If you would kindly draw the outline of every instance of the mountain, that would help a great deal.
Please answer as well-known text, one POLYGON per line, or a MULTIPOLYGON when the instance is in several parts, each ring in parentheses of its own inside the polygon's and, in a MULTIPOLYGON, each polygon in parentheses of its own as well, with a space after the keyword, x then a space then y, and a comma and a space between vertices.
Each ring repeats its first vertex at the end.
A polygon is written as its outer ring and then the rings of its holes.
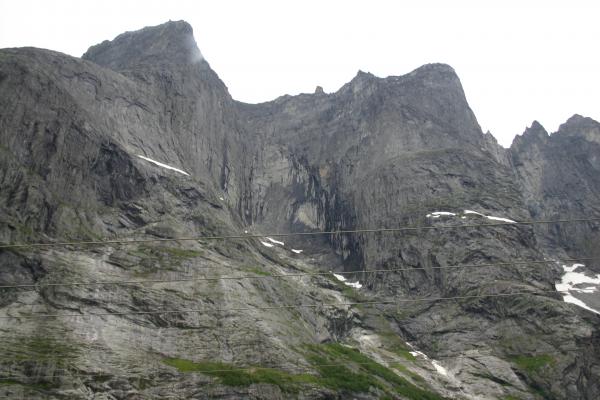
POLYGON ((189 23, 178 21, 127 33, 92 47, 79 59, 43 49, 0 49, 0 241, 5 244, 55 243, 51 246, 0 247, 0 286, 30 285, 0 288, 0 392, 8 398, 132 399, 136 398, 375 399, 596 399, 600 394, 599 297, 594 288, 574 286, 566 297, 553 289, 573 272, 582 282, 594 281, 598 264, 600 123, 575 115, 550 136, 537 121, 507 149, 500 148, 491 134, 482 132, 455 71, 445 64, 428 64, 406 75, 383 78, 362 71, 336 92, 284 96, 259 105, 236 102, 198 49, 189 23), (518 224, 511 221, 550 221, 577 219, 586 221, 518 224), (586 258, 585 265, 571 267, 575 258, 586 258), (355 232, 366 228, 389 232, 355 232))
MULTIPOLYGON (((512 163, 522 185, 530 214, 537 219, 581 218, 587 216, 597 216, 600 212, 600 174, 600 124, 592 119, 575 115, 560 126, 558 131, 550 136, 537 121, 521 135, 516 138, 510 149, 512 163)), ((549 249, 558 247, 577 256, 583 251, 589 253, 598 241, 598 231, 596 225, 576 224, 539 227, 537 233, 549 249)))

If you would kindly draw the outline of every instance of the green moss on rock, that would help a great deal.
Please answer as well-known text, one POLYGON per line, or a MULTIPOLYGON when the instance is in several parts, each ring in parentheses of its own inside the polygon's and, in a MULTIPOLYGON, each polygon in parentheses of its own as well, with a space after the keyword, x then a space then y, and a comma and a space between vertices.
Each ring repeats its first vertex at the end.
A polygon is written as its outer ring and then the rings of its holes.
POLYGON ((333 389, 342 389, 352 391, 366 391, 371 387, 378 388, 388 393, 395 393, 412 400, 439 400, 444 398, 433 392, 416 386, 387 367, 373 360, 356 349, 335 343, 331 344, 307 345, 308 359, 319 372, 325 385, 333 389))
POLYGON ((518 368, 530 374, 533 373, 538 373, 542 371, 545 367, 554 365, 556 361, 554 358, 546 354, 534 356, 527 356, 523 355, 519 356, 514 356, 510 358, 512 362, 518 366, 518 368))
POLYGON ((181 372, 196 372, 211 376, 219 379, 222 384, 228 386, 238 386, 245 387, 255 383, 263 383, 275 385, 285 392, 298 392, 302 384, 313 383, 317 383, 317 377, 306 374, 293 374, 276 369, 255 367, 241 368, 226 363, 214 362, 194 362, 189 360, 177 358, 167 358, 162 361, 166 364, 175 368, 181 372))

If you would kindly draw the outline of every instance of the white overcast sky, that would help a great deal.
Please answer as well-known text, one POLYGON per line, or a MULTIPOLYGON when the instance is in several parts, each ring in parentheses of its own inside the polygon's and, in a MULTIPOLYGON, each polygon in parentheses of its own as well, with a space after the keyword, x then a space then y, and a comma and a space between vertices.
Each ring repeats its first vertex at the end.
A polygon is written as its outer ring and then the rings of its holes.
POLYGON ((484 130, 490 130, 505 147, 535 119, 552 132, 572 114, 577 113, 600 120, 600 1, 505 0, 501 1, 414 0, 410 1, 311 1, 210 1, 144 0, 62 1, 0 0, 0 48, 27 46, 48 48, 79 57, 90 46, 124 32, 183 18, 193 26, 196 40, 202 53, 227 86, 235 99, 252 103, 270 100, 284 94, 312 93, 318 84, 327 92, 334 92, 351 79, 359 69, 381 77, 405 74, 425 63, 442 62, 454 67, 462 81, 468 100, 484 130))

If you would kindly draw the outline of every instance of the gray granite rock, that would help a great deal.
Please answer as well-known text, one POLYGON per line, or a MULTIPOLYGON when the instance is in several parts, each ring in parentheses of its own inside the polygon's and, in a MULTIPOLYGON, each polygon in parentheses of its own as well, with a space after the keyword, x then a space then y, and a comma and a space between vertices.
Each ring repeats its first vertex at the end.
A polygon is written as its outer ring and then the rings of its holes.
MULTIPOLYGON (((598 398, 598 317, 550 293, 562 271, 556 264, 509 264, 514 261, 594 254, 598 223, 576 225, 472 227, 375 234, 352 233, 278 238, 284 245, 253 238, 0 250, 0 284, 32 283, 38 288, 0 289, 0 316, 14 319, 0 319, 1 393, 8 398, 134 399, 139 398, 371 399, 382 398, 420 399, 598 398), (329 274, 265 279, 264 274, 329 272, 355 272, 347 279, 363 283, 362 289, 349 288, 329 274), (406 302, 420 297, 448 297, 511 292, 531 294, 446 301, 406 302), (147 284, 74 286, 43 286, 51 283, 154 280, 147 284), (446 268, 455 264, 509 263, 499 267, 446 268), (206 278, 257 275, 261 279, 213 280, 206 278), (50 313, 79 315, 42 319, 27 316, 50 313), (222 370, 237 366, 256 368, 235 373, 222 370), (359 363, 364 359, 379 362, 377 369, 359 363), (158 310, 195 310, 191 312, 139 313, 158 310), (345 364, 334 370, 318 363, 345 364), (430 357, 409 355, 418 349, 430 357), (369 306, 344 303, 383 302, 369 306), (403 269, 395 272, 375 272, 380 269, 403 269)), ((43 49, 0 49, 0 240, 4 243, 78 240, 172 238, 374 228, 461 226, 492 222, 487 216, 515 220, 573 218, 598 215, 598 122, 575 115, 552 136, 536 123, 507 150, 480 129, 453 68, 442 64, 425 65, 404 76, 381 78, 361 71, 337 92, 283 96, 270 102, 252 105, 236 102, 197 48, 190 26, 182 20, 126 33, 90 48, 81 59, 43 49), (438 211, 455 215, 426 216, 438 211)))

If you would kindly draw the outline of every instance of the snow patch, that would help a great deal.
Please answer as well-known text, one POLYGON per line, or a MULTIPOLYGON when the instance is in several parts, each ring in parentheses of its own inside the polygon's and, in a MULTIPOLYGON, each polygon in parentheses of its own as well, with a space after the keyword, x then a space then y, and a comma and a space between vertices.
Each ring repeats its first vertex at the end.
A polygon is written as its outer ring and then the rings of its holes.
POLYGON ((154 160, 150 158, 140 155, 136 155, 140 158, 150 162, 158 166, 175 171, 184 175, 189 176, 190 176, 190 174, 182 170, 168 165, 154 160))
MULTIPOLYGON (((414 351, 409 352, 413 357, 417 357, 420 356, 424 358, 425 359, 429 359, 428 356, 421 352, 416 350, 414 351)), ((414 348, 412 345, 411 348, 414 348)))
POLYGON ((282 246, 284 246, 284 242, 279 241, 274 239, 270 237, 267 237, 267 241, 268 239, 271 243, 278 244, 282 246))
POLYGON ((434 360, 432 360, 432 364, 438 373, 445 376, 448 376, 448 372, 438 361, 434 360))
POLYGON ((464 214, 466 215, 470 214, 474 215, 478 215, 486 218, 492 220, 510 223, 516 223, 516 221, 510 219, 499 217, 491 216, 487 215, 471 210, 464 210, 464 214))
POLYGON ((361 285, 359 281, 353 282, 347 282, 347 280, 343 275, 332 273, 336 279, 337 279, 345 284, 345 285, 359 289, 363 286, 361 285))
POLYGON ((412 351, 408 352, 414 357, 421 357, 426 360, 430 361, 432 365, 439 374, 445 376, 445 377, 449 377, 449 375, 447 369, 442 366, 437 360, 431 359, 425 354, 423 352, 416 350, 414 346, 408 342, 405 343, 414 351, 412 351))
POLYGON ((579 299, 575 298, 573 295, 566 293, 568 294, 563 294, 563 298, 564 302, 574 304, 589 311, 593 312, 600 315, 600 311, 594 309, 585 304, 584 302, 579 299))
POLYGON ((436 211, 426 215, 427 218, 438 218, 441 216, 456 216, 456 214, 451 212, 436 211))
POLYGON ((299 254, 303 252, 303 250, 293 249, 291 249, 291 251, 297 254, 299 254))
POLYGON ((275 246, 271 243, 266 242, 262 241, 260 241, 262 245, 264 245, 266 247, 273 247, 275 246))
POLYGON ((464 214, 473 214, 485 217, 485 215, 481 213, 471 210, 464 210, 464 214))
POLYGON ((516 223, 516 221, 505 218, 499 217, 490 216, 486 216, 487 219, 499 221, 510 223, 516 223))
POLYGON ((573 264, 572 266, 562 265, 565 274, 561 277, 561 282, 555 284, 556 290, 562 292, 564 302, 571 303, 595 313, 600 314, 600 311, 597 310, 590 307, 581 300, 573 296, 570 292, 587 293, 592 293, 596 292, 600 283, 600 273, 595 278, 588 276, 581 272, 576 272, 577 269, 581 267, 586 267, 582 264, 573 264), (581 284, 586 284, 597 285, 595 286, 587 286, 584 288, 575 287, 581 284))
POLYGON ((353 287, 357 289, 363 288, 362 287, 362 283, 361 285, 359 281, 355 282, 343 282, 348 286, 353 287))

